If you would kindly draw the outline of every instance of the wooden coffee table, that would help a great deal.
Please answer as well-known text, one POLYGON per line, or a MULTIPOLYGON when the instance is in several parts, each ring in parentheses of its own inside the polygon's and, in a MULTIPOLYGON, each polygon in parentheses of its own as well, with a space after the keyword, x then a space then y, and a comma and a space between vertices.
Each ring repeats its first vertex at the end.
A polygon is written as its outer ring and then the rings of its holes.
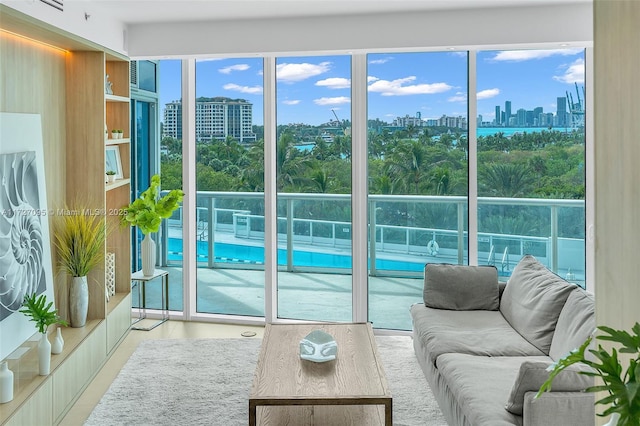
POLYGON ((306 323, 302 324, 267 324, 249 398, 249 426, 259 425, 392 425, 392 398, 377 350, 372 327, 369 323, 355 324, 306 323), (322 363, 316 363, 299 359, 299 342, 310 332, 317 329, 325 331, 334 337, 338 345, 337 360, 322 363))

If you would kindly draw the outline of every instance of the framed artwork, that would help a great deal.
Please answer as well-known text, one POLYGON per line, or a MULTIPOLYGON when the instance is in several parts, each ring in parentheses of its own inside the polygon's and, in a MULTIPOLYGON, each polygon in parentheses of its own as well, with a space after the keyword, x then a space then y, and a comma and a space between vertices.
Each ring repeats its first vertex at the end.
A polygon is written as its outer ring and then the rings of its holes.
POLYGON ((115 176, 117 180, 123 178, 123 172, 120 155, 119 148, 117 145, 110 145, 106 146, 105 159, 105 172, 112 170, 116 172, 115 176))
POLYGON ((39 114, 0 113, 0 272, 0 334, 1 338, 0 351, 0 360, 7 357, 38 331, 24 314, 20 313, 25 295, 35 294, 45 294, 48 301, 55 303, 53 284, 48 215, 53 213, 47 209, 41 118, 39 114))

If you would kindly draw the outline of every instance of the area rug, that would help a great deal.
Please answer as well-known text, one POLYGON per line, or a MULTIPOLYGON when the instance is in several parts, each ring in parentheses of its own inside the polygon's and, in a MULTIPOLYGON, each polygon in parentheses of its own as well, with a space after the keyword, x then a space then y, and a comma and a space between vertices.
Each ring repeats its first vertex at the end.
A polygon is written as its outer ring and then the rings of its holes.
MULTIPOLYGON (((142 341, 120 372, 87 420, 85 426, 145 425, 190 425, 239 426, 248 424, 248 396, 251 386, 261 340, 253 338, 227 339, 194 339, 148 340, 142 341)), ((375 336, 393 398, 393 413, 394 425, 413 426, 447 426, 446 422, 439 409, 414 355, 411 338, 407 336, 375 336)))

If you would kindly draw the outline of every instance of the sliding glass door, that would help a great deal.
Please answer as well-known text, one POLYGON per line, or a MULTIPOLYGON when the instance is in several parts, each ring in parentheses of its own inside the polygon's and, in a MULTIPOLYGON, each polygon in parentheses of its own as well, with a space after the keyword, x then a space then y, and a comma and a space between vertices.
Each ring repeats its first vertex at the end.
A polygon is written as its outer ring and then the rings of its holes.
POLYGON ((314 56, 310 57, 284 57, 276 59, 277 142, 276 151, 277 174, 278 282, 278 317, 283 318, 330 321, 352 321, 351 244, 351 92, 351 62, 349 56, 314 56))
POLYGON ((428 262, 467 263, 468 180, 467 53, 463 52, 431 53, 384 53, 368 55, 368 97, 369 251, 369 319, 376 327, 408 330, 412 327, 407 307, 421 299, 423 266, 428 262))

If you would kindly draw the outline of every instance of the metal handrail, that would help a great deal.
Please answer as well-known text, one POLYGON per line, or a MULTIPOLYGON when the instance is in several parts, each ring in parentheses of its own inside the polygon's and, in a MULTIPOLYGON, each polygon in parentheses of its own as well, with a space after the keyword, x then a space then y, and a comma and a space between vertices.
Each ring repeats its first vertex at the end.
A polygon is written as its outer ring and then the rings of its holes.
MULTIPOLYGON (((467 222, 466 214, 468 199, 463 196, 436 196, 371 194, 369 198, 370 218, 370 243, 371 274, 376 275, 376 254, 382 251, 420 255, 419 249, 409 243, 411 232, 427 232, 432 234, 432 240, 445 237, 457 237, 455 253, 446 249, 440 251, 459 263, 464 263, 467 232, 464 228, 467 222), (446 229, 424 228, 399 225, 377 224, 376 219, 377 204, 382 202, 409 203, 446 204, 457 206, 457 229, 446 229), (385 234, 393 230, 405 232, 405 242, 403 247, 385 241, 385 234)), ((543 207, 549 209, 550 235, 543 237, 536 236, 478 233, 478 239, 490 241, 488 261, 495 259, 495 240, 520 242, 522 255, 525 243, 545 244, 550 270, 558 271, 558 208, 576 208, 584 210, 585 200, 479 197, 477 206, 514 206, 543 207)), ((286 217, 278 217, 278 221, 286 221, 286 233, 280 233, 280 240, 284 239, 287 249, 286 270, 294 270, 293 257, 294 240, 300 242, 300 237, 294 234, 295 223, 308 223, 309 235, 304 237, 313 245, 323 246, 339 244, 342 239, 336 238, 335 225, 350 227, 351 222, 313 219, 294 217, 295 202, 300 200, 309 201, 331 201, 350 202, 351 194, 293 193, 280 193, 277 198, 286 205, 286 217), (331 238, 314 235, 314 227, 320 224, 329 224, 333 227, 331 238)), ((199 210, 208 210, 207 222, 202 231, 203 241, 206 230, 208 253, 208 267, 214 267, 216 263, 214 252, 215 232, 219 230, 220 223, 217 218, 217 213, 223 211, 231 212, 233 222, 224 226, 232 228, 235 236, 239 238, 254 239, 265 238, 259 231, 252 232, 252 224, 260 220, 264 221, 264 217, 258 214, 253 214, 247 209, 224 209, 216 207, 217 201, 227 199, 259 200, 264 198, 264 193, 257 192, 199 191, 197 195, 199 210), (243 235, 238 234, 237 229, 244 220, 243 235)), ((502 261, 502 268, 509 269, 510 255, 507 245, 502 261)), ((164 221, 163 226, 176 225, 174 220, 164 221)), ((163 235, 169 235, 166 229, 163 235)), ((167 259, 166 253, 161 259, 167 259)), ((176 213, 181 217, 181 210, 176 213)), ((576 240, 584 241, 583 237, 576 240)))

